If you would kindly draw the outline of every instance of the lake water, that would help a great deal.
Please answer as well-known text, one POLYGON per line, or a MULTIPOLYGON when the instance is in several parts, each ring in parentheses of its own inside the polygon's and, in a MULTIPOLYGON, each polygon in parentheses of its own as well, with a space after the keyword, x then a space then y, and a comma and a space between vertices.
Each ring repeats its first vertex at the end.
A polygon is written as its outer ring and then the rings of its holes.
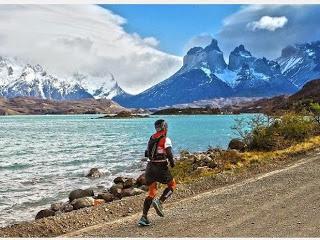
POLYGON ((144 167, 145 163, 141 162, 148 139, 154 131, 153 122, 161 117, 169 123, 169 136, 173 143, 174 154, 178 154, 180 150, 185 149, 192 151, 204 151, 210 146, 218 146, 226 148, 229 142, 235 135, 231 129, 235 118, 250 118, 250 113, 241 115, 179 116, 153 116, 149 118, 133 119, 94 119, 98 115, 80 115, 8 116, 0 117, 0 227, 21 221, 33 219, 39 210, 48 207, 52 203, 61 200, 67 200, 69 192, 74 189, 101 186, 110 186, 114 177, 120 175, 136 177, 144 167), (92 167, 97 167, 106 173, 105 177, 93 180, 84 177, 92 167))

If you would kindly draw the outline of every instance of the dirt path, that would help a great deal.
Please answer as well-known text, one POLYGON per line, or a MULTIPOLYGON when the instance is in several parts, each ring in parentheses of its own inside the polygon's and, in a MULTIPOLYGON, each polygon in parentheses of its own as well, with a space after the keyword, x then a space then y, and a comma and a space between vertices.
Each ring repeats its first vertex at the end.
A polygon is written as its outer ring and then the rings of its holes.
POLYGON ((136 224, 141 214, 137 214, 111 222, 89 227, 64 235, 66 237, 193 237, 320 237, 320 153, 300 161, 289 167, 258 176, 230 186, 224 187, 165 205, 165 218, 157 217, 152 208, 150 218, 153 226, 141 228, 136 224))

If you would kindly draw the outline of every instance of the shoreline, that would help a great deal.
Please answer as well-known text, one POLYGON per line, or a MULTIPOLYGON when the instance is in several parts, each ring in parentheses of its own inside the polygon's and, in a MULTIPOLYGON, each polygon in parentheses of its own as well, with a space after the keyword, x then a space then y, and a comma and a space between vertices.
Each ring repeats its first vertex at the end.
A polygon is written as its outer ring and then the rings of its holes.
MULTIPOLYGON (((52 237, 64 234, 103 222, 108 222, 141 212, 140 211, 145 194, 140 195, 128 197, 108 203, 88 208, 84 208, 70 212, 61 214, 57 216, 44 218, 37 220, 24 222, 0 228, 0 237, 52 237)), ((273 159, 270 161, 264 162, 259 165, 254 164, 248 168, 235 171, 231 169, 212 176, 207 176, 196 178, 190 183, 178 183, 177 190, 173 196, 168 202, 175 201, 204 192, 224 186, 250 178, 259 174, 275 170, 289 165, 306 156, 314 153, 316 149, 306 149, 308 150, 293 154, 285 158, 273 159)))

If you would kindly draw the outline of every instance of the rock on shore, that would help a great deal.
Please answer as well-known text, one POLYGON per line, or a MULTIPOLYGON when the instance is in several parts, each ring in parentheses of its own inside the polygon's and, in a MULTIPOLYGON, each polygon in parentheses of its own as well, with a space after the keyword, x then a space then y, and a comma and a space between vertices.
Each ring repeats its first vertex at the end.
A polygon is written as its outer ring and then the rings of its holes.
MULTIPOLYGON (((114 183, 109 189, 99 192, 99 187, 96 193, 92 188, 86 189, 78 189, 74 190, 69 193, 69 202, 59 202, 51 204, 50 209, 44 209, 38 212, 36 219, 48 217, 84 208, 92 207, 100 205, 124 198, 141 194, 148 190, 148 187, 143 184, 145 184, 144 173, 137 178, 137 179, 120 176, 114 179, 114 183)), ((101 172, 96 168, 92 168, 87 176, 88 177, 102 177, 101 172)))

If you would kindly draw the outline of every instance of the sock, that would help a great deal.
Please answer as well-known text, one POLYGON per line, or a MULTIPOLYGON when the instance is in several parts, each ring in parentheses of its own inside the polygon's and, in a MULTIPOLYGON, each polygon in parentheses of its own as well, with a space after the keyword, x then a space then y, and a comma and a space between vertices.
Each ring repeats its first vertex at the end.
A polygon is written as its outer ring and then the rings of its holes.
POLYGON ((164 191, 159 200, 163 203, 163 202, 171 196, 173 192, 173 189, 168 187, 164 190, 164 191))
POLYGON ((143 215, 146 216, 147 216, 149 210, 151 206, 153 199, 149 197, 146 197, 144 202, 143 209, 143 215))

